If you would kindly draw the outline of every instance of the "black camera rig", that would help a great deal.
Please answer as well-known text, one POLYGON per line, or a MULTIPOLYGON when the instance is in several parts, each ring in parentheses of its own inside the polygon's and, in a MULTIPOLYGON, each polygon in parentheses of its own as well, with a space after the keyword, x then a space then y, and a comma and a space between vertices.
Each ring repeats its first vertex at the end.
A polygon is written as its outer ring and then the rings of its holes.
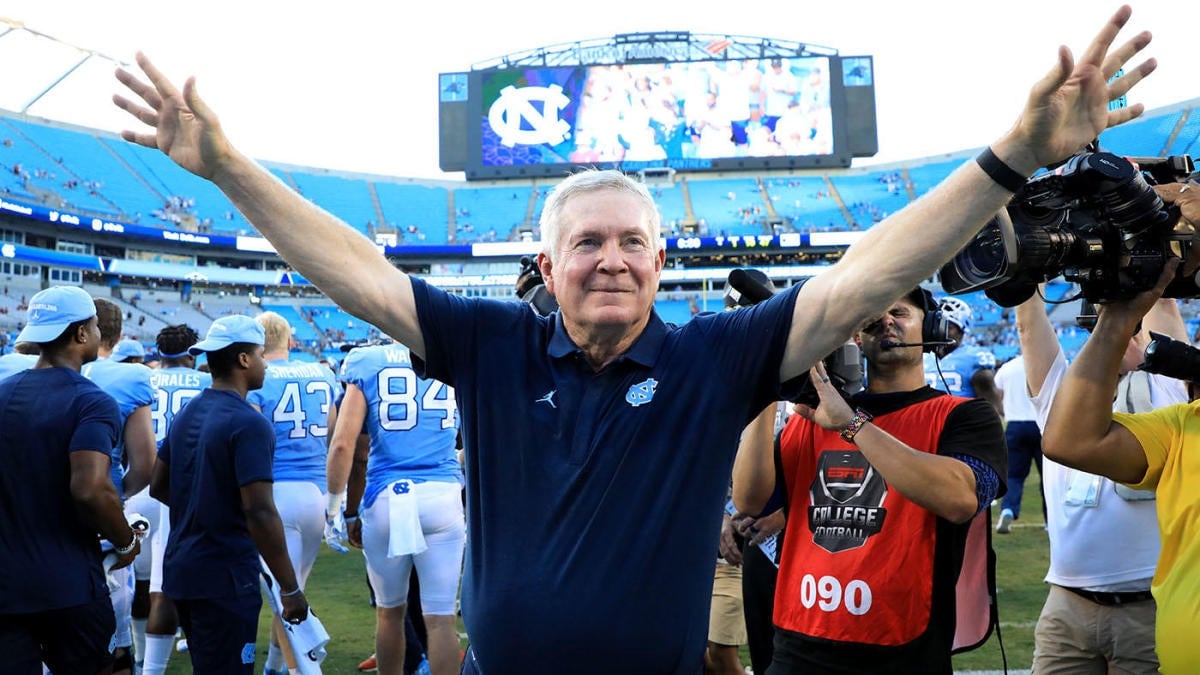
MULTIPOLYGON (((965 247, 939 271, 939 281, 949 294, 963 294, 982 289, 999 306, 1012 307, 1031 297, 1040 283, 1060 276, 1079 285, 1082 299, 1098 304, 1129 298, 1154 286, 1167 260, 1173 256, 1186 257, 1191 245, 1192 231, 1179 229, 1179 209, 1163 202, 1151 185, 1185 182, 1195 175, 1192 157, 1183 155, 1160 158, 1126 158, 1096 149, 1087 149, 1050 170, 1030 178, 1001 212, 965 247)), ((1194 278, 1179 274, 1167 289, 1165 297, 1198 297, 1200 289, 1194 278)))

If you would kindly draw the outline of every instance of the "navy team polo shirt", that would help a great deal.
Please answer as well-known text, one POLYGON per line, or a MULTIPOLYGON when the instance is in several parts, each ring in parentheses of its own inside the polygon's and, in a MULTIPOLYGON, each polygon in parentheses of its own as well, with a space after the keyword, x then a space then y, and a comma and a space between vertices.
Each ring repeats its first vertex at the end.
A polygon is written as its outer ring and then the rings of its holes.
POLYGON ((629 352, 596 373, 568 337, 558 313, 542 318, 522 303, 453 296, 413 278, 414 294, 426 350, 425 360, 412 359, 419 374, 449 383, 457 393, 465 448, 468 534, 462 595, 463 618, 482 673, 612 673, 613 669, 652 673, 700 673, 706 644, 714 560, 733 459, 742 429, 767 405, 782 398, 778 376, 798 286, 750 309, 697 317, 683 327, 666 326, 655 313, 629 352))
POLYGON ((87 604, 108 592, 104 578, 96 529, 82 518, 70 488, 71 452, 98 452, 108 456, 120 437, 121 423, 116 401, 96 385, 68 367, 25 370, 0 382, 0 615, 30 613, 87 604))
POLYGON ((200 599, 227 598, 260 593, 259 577, 261 568, 258 551, 248 529, 241 499, 241 487, 257 481, 272 482, 275 435, 271 423, 236 392, 207 388, 188 402, 176 415, 157 455, 169 468, 170 531, 163 559, 163 592, 172 599, 200 599))

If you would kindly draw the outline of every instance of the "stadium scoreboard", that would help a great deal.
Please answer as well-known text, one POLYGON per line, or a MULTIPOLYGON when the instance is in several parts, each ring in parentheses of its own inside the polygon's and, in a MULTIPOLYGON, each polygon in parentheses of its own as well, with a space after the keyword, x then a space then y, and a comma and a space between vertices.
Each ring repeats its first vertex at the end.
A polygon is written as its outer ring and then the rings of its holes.
POLYGON ((463 171, 468 180, 562 176, 581 167, 615 168, 631 172, 658 168, 685 171, 722 171, 850 167, 852 157, 869 157, 878 152, 872 56, 842 56, 832 50, 756 39, 702 38, 686 33, 638 34, 615 36, 608 45, 589 47, 575 44, 556 53, 539 50, 467 71, 439 75, 439 165, 443 171, 463 171))

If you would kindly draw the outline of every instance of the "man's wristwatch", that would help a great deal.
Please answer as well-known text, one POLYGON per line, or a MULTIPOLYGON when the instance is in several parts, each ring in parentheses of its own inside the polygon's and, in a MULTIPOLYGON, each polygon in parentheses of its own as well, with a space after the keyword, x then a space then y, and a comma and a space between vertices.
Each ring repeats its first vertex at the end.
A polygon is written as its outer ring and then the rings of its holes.
POLYGON ((859 408, 855 412, 851 419, 840 431, 841 436, 846 442, 854 443, 854 438, 864 425, 873 419, 873 415, 859 408))

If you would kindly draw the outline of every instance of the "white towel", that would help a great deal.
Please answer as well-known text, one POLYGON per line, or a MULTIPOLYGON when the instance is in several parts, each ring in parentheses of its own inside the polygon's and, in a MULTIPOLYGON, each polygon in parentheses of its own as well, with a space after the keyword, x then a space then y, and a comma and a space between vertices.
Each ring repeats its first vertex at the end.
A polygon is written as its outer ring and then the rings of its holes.
POLYGON ((392 558, 424 552, 428 547, 423 535, 420 519, 418 499, 413 489, 415 484, 411 480, 403 479, 390 484, 387 489, 390 530, 389 535, 388 558, 392 558))
MULTIPOLYGON (((306 675, 321 675, 321 663, 327 655, 325 647, 330 640, 330 636, 310 605, 306 619, 296 624, 281 620, 297 664, 297 671, 306 675)), ((262 582, 274 614, 282 618, 283 609, 279 586, 260 557, 262 582)))

